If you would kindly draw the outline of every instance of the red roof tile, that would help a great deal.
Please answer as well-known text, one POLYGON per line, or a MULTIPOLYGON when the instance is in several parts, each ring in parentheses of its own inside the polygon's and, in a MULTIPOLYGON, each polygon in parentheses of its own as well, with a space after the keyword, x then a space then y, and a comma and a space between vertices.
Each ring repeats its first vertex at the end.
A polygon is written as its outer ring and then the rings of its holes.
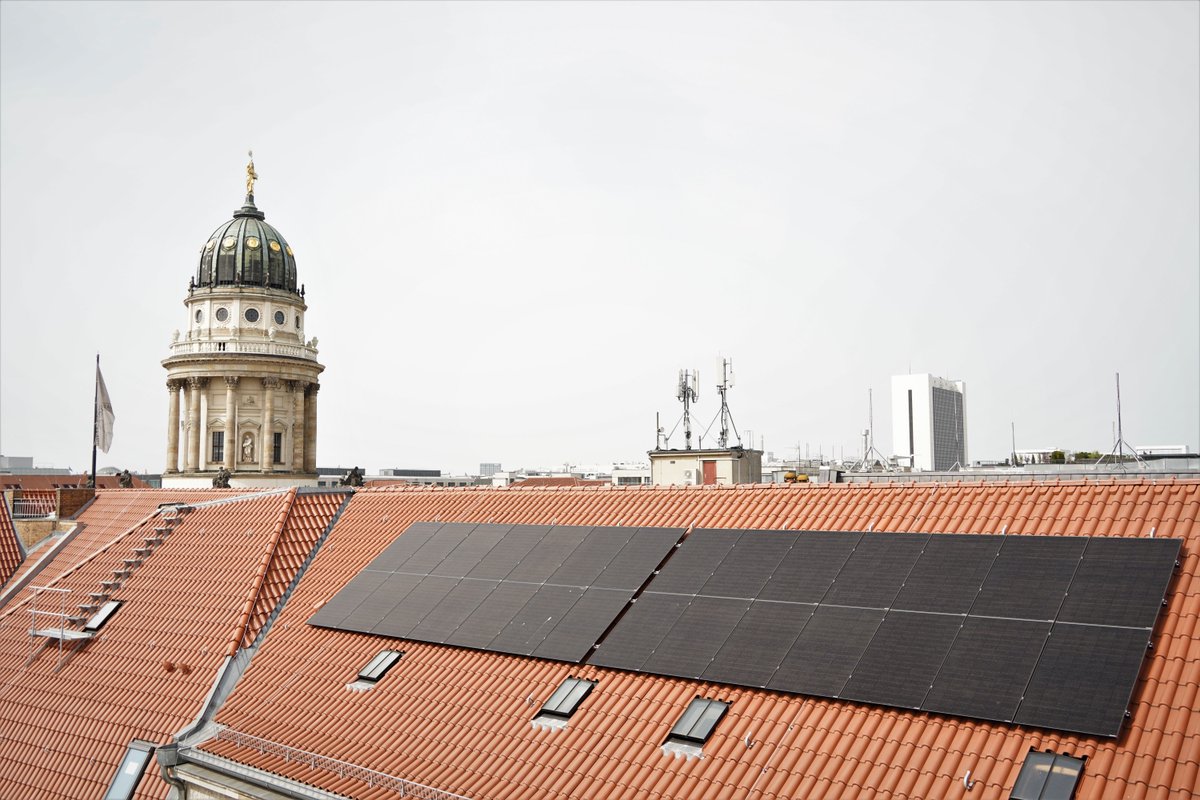
POLYGON ((14 575, 22 563, 24 556, 24 551, 12 522, 6 503, 0 498, 0 587, 4 586, 8 579, 14 575))
MULTIPOLYGON (((274 585, 290 583, 299 562, 281 551, 302 547, 329 504, 313 509, 306 522, 281 527, 294 494, 273 492, 195 508, 159 543, 137 557, 134 548, 146 548, 161 520, 147 514, 160 503, 190 495, 219 499, 230 492, 103 492, 81 517, 87 527, 44 567, 36 583, 71 590, 68 611, 89 597, 134 555, 142 562, 110 594, 125 602, 95 638, 60 663, 57 647, 44 648, 30 636, 30 591, 0 610, 0 732, 0 797, 76 798, 101 796, 131 739, 137 738, 162 743, 197 717, 227 653, 227 643, 244 634, 247 599, 255 587, 273 587, 258 593, 250 610, 253 618, 279 601, 274 585), (280 555, 270 560, 265 582, 261 564, 272 549, 280 555)), ((163 797, 164 786, 151 768, 139 787, 138 797, 163 797)), ((37 600, 43 611, 57 603, 45 594, 37 600)))
POLYGON ((508 488, 523 488, 579 487, 592 486, 605 486, 610 485, 610 481, 591 479, 584 479, 572 476, 553 477, 549 476, 531 476, 515 482, 508 488))
MULTIPOLYGON (((1078 798, 1194 797, 1200 758, 1200 577, 1200 480, 1136 481, 1075 483, 810 485, 556 490, 412 489, 361 491, 354 496, 218 719, 230 729, 476 798, 678 797, 819 798, 863 797, 922 798, 953 796, 970 769, 977 797, 1006 797, 1030 748, 1050 748, 1088 757, 1078 798), (310 627, 306 620, 414 520, 544 524, 635 525, 1077 535, 1099 520, 1096 535, 1177 537, 1184 540, 1181 562, 1131 706, 1132 718, 1120 738, 1108 740, 698 682, 405 641, 404 660, 369 692, 350 692, 344 687, 370 658, 395 640, 310 627), (659 746, 687 703, 697 695, 720 697, 733 703, 699 759, 686 760, 664 753, 659 746), (600 683, 564 730, 546 731, 529 722, 538 707, 569 674, 595 679, 600 683)), ((203 747, 215 753, 357 798, 394 797, 392 791, 215 739, 203 747)))

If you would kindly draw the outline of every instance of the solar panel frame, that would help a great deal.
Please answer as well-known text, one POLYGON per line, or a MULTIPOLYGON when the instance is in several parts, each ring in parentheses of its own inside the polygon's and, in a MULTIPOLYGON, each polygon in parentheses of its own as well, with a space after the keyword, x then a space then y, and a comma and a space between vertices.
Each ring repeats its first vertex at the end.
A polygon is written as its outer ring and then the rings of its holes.
POLYGON ((993 618, 967 617, 934 678, 920 708, 926 711, 979 719, 1012 722, 1051 628, 1050 622, 993 618))
POLYGON ((1174 539, 1135 539, 1116 537, 1088 539, 1082 557, 1056 621, 1150 628, 1155 624, 1179 554, 1181 542, 1174 539))
POLYGON ((838 698, 859 659, 869 644, 884 616, 884 610, 823 605, 816 608, 768 683, 767 688, 795 693, 838 698))
POLYGON ((1061 623, 1055 623, 1044 647, 1014 719, 1019 724, 1110 737, 1118 736, 1147 651, 1150 633, 1147 629, 1061 623))
POLYGON ((641 667, 644 671, 685 678, 699 678, 750 606, 750 600, 697 596, 688 605, 641 667))
POLYGON ((796 532, 782 531, 743 531, 699 592, 699 595, 755 599, 770 579, 771 575, 788 554, 797 536, 796 532))
POLYGON ((891 610, 886 614, 852 671, 839 696, 844 698, 902 708, 919 709, 964 621, 963 616, 891 610))
POLYGON ((891 605, 893 609, 936 613, 965 614, 969 612, 1000 549, 1002 537, 971 534, 939 534, 929 538, 891 605))
POLYGON ((653 581, 655 592, 698 595, 706 582, 743 533, 739 530, 715 529, 695 529, 687 536, 679 549, 674 553, 661 572, 653 581))
POLYGON ((804 603, 820 603, 823 599, 864 533, 851 532, 799 531, 785 557, 777 566, 756 599, 804 603))
POLYGON ((971 610, 972 615, 1052 621, 1056 618, 1081 560, 1086 540, 1082 537, 1021 536, 1010 535, 1005 538, 971 610))
POLYGON ((751 603, 736 628, 729 634, 700 677, 705 680, 731 684, 764 688, 784 659, 817 606, 813 604, 785 603, 756 600, 751 603))
POLYGON ((644 664, 689 604, 690 599, 687 595, 645 592, 627 610, 624 615, 587 660, 589 664, 636 671, 641 671, 644 664))
POLYGON ((605 588, 593 586, 584 590, 582 595, 562 617, 531 654, 537 657, 566 661, 581 662, 587 657, 605 630, 625 607, 632 595, 631 590, 605 588))
POLYGON ((822 600, 822 604, 875 608, 888 608, 896 598, 908 575, 920 556, 931 534, 888 533, 861 536, 822 600))

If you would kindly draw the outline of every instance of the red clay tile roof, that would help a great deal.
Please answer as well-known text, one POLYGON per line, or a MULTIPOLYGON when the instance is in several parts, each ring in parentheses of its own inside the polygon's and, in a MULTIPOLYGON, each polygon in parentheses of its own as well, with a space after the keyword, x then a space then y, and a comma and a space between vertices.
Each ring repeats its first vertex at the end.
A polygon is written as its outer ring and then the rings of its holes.
MULTIPOLYGON (((58 488, 82 488, 87 486, 88 478, 83 475, 57 474, 7 474, 0 474, 0 490, 21 489, 27 491, 52 491, 58 488)), ((119 475, 100 475, 97 479, 97 487, 103 489, 119 489, 119 475)), ((140 477, 132 475, 133 488, 145 489, 150 487, 140 477)))
POLYGON ((610 481, 600 480, 591 480, 570 476, 559 477, 539 476, 532 476, 513 483, 509 488, 532 488, 605 486, 610 485, 610 481))
POLYGON ((24 558, 24 552, 9 514, 7 504, 0 498, 0 588, 4 585, 11 576, 16 573, 24 558))
MULTIPOLYGON (((197 717, 228 651, 227 645, 244 634, 248 599, 256 586, 272 587, 258 593, 249 615, 259 620, 261 609, 279 601, 273 586, 289 583, 298 565, 296 553, 329 505, 305 501, 311 512, 295 525, 283 525, 294 493, 272 492, 194 508, 110 594, 125 602, 95 638, 59 665, 57 646, 38 651, 30 634, 29 591, 0 610, 0 764, 0 798, 63 798, 100 797, 112 777, 129 741, 136 738, 162 743, 197 717)), ((103 492, 81 517, 88 527, 57 553, 35 583, 71 589, 68 611, 84 601, 151 537, 161 518, 146 516, 159 503, 198 495, 216 500, 232 492, 125 492, 103 492)), ((141 798, 164 797, 165 787, 151 767, 136 794, 141 798)), ((38 608, 54 610, 58 603, 43 594, 38 608)))
MULTIPOLYGON (((1196 798, 1200 765, 1200 480, 1136 481, 1080 483, 809 485, 508 491, 485 489, 400 489, 359 492, 354 496, 217 721, 237 731, 476 798, 634 797, 639 798, 936 798, 967 796, 960 787, 967 769, 977 783, 970 797, 1007 798, 1028 750, 1048 748, 1088 757, 1076 798, 1196 798), (409 524, 417 520, 578 525, 635 525, 1069 535, 1160 536, 1184 539, 1181 562, 1133 699, 1131 720, 1118 740, 1108 740, 818 699, 405 641, 403 660, 369 692, 350 692, 344 687, 370 658, 396 640, 314 628, 304 622, 409 524), (665 755, 659 746, 685 707, 698 694, 733 703, 698 760, 665 755), (599 683, 563 731, 533 727, 531 717, 563 679, 574 674, 599 683)), ((205 750, 356 798, 394 798, 394 792, 225 741, 211 740, 205 750)))
POLYGON ((94 499, 82 508, 73 519, 79 524, 71 533, 56 537, 32 552, 0 594, 0 608, 4 607, 12 587, 22 581, 30 571, 37 570, 37 580, 44 583, 52 580, 51 564, 71 566, 128 531, 133 526, 155 512, 159 505, 170 502, 192 502, 244 495, 244 490, 199 489, 195 490, 102 489, 97 491, 94 499))

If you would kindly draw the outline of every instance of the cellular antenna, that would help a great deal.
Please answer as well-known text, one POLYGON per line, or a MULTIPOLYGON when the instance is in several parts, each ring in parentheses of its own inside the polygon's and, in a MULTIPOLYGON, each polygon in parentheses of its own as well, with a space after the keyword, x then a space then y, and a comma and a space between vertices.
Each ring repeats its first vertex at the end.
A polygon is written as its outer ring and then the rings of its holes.
POLYGON ((734 386, 734 378, 731 359, 722 359, 721 365, 722 375, 721 383, 716 386, 721 400, 719 437, 718 442, 719 448, 724 449, 729 446, 729 432, 731 427, 740 447, 741 440, 727 403, 727 391, 734 386))
POLYGON ((1134 461, 1142 467, 1147 467, 1145 460, 1123 438, 1119 372, 1116 377, 1117 418, 1116 422, 1117 428, 1117 438, 1112 451, 1099 459, 1096 463, 1098 465, 1110 457, 1116 460, 1119 469, 1123 471, 1125 467, 1125 451, 1128 450, 1134 461))
POLYGON ((691 403, 698 401, 698 389, 699 385, 698 370, 692 370, 680 369, 679 374, 677 392, 677 399, 681 401, 684 407, 682 420, 684 428, 685 442, 685 450, 691 450, 692 431, 691 426, 691 403))

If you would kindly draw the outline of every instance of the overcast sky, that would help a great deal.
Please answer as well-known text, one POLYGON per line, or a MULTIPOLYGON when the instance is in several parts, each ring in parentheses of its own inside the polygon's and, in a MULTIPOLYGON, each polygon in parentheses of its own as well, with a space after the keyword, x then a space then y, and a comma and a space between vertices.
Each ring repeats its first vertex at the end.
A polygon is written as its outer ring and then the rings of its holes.
POLYGON ((891 453, 890 376, 921 371, 966 381, 970 458, 1004 458, 1014 422, 1018 448, 1112 449, 1116 371, 1121 377, 1125 438, 1134 445, 1200 443, 1200 3, 782 3, 32 3, 0 2, 0 452, 81 471, 90 459, 93 361, 98 351, 117 415, 113 448, 100 463, 156 472, 164 468, 167 397, 163 367, 173 329, 187 328, 183 302, 200 247, 243 201, 246 149, 255 149, 258 205, 294 248, 309 307, 305 332, 320 339, 319 464, 474 471, 482 460, 529 468, 645 460, 659 411, 668 430, 682 412, 674 391, 679 368, 700 369, 700 429, 717 413, 717 359, 732 357, 738 382, 729 395, 737 427, 776 454, 858 452, 873 388, 877 447, 891 453))

